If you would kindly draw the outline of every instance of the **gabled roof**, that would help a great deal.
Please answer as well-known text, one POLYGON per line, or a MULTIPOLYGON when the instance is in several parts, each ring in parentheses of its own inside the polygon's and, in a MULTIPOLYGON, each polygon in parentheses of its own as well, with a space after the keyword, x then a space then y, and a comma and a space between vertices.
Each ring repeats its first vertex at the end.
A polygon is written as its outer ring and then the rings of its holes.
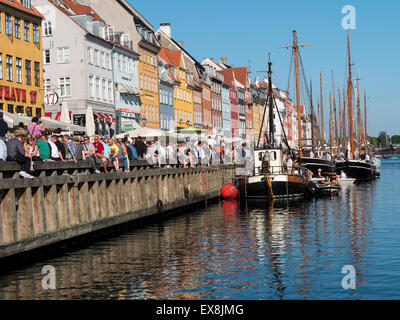
POLYGON ((67 6, 77 15, 88 15, 92 16, 94 22, 95 21, 103 21, 99 15, 89 6, 74 2, 70 0, 62 0, 66 6, 67 6))
POLYGON ((181 51, 177 50, 174 50, 172 51, 165 48, 161 48, 160 52, 158 54, 169 64, 176 67, 180 67, 181 61, 181 51))
POLYGON ((31 9, 28 9, 23 6, 19 1, 15 0, 0 0, 0 3, 14 8, 24 12, 35 16, 39 18, 44 18, 42 14, 32 5, 31 4, 31 9))

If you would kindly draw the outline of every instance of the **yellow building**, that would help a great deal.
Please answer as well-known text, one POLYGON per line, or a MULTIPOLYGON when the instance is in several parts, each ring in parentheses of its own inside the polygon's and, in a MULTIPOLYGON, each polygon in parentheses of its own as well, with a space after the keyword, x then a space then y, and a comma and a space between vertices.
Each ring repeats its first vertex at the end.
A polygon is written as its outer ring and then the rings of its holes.
POLYGON ((157 63, 158 65, 157 52, 148 48, 149 47, 139 45, 139 61, 138 65, 139 83, 139 88, 141 92, 141 105, 142 121, 141 125, 143 126, 155 128, 160 128, 159 113, 158 90, 158 70, 157 63))
POLYGON ((175 80, 180 84, 174 86, 174 115, 176 127, 180 129, 193 126, 193 114, 194 116, 193 107, 193 76, 188 72, 180 50, 174 50, 172 51, 165 48, 162 48, 159 53, 160 56, 171 65, 175 67, 174 74, 175 80))
POLYGON ((29 0, 0 0, 0 109, 12 113, 19 113, 31 116, 44 116, 43 101, 43 76, 41 28, 42 15, 31 5, 29 0))

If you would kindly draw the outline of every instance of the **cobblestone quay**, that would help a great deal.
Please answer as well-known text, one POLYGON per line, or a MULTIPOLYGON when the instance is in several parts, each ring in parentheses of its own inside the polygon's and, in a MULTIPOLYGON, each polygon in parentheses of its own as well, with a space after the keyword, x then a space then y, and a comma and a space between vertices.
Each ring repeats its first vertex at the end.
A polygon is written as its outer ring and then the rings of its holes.
POLYGON ((225 184, 233 182, 235 171, 234 165, 220 165, 185 169, 177 167, 157 169, 153 168, 145 161, 131 162, 131 173, 115 172, 107 174, 89 174, 90 165, 86 162, 72 163, 39 163, 34 166, 39 177, 32 180, 18 179, 19 165, 12 163, 0 163, 0 259, 86 234, 116 225, 183 207, 218 197, 221 189, 225 184))

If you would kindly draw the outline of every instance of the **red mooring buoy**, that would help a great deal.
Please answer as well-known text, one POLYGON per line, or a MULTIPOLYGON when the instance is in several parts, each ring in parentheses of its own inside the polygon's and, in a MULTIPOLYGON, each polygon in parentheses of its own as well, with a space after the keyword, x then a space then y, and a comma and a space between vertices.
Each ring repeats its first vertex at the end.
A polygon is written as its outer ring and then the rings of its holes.
POLYGON ((235 199, 237 198, 239 194, 239 190, 232 184, 226 184, 221 190, 221 195, 223 199, 235 199))

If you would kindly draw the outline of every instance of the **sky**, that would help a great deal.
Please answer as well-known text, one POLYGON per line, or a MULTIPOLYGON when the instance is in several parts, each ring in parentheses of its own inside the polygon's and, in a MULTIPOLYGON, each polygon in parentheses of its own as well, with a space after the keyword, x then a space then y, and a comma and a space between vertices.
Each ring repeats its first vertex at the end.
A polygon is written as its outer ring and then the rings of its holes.
POLYGON ((351 52, 354 74, 360 78, 360 93, 363 107, 364 90, 367 90, 368 134, 376 137, 380 131, 386 131, 389 135, 400 134, 400 108, 396 95, 400 90, 398 77, 400 69, 400 20, 397 15, 400 10, 400 1, 390 0, 375 1, 371 0, 348 1, 332 0, 281 0, 277 1, 263 0, 244 1, 212 0, 195 1, 173 0, 168 1, 128 0, 153 26, 156 31, 160 23, 171 22, 173 40, 183 41, 185 49, 195 58, 200 61, 207 57, 214 57, 217 61, 221 57, 226 57, 229 65, 251 67, 251 80, 257 76, 262 79, 267 68, 268 53, 273 64, 273 81, 283 90, 288 89, 288 84, 291 56, 291 50, 277 48, 293 44, 293 30, 296 30, 299 43, 314 44, 300 49, 307 81, 313 81, 314 106, 320 94, 319 84, 321 71, 323 76, 324 111, 329 112, 329 91, 332 91, 332 69, 334 73, 335 91, 346 85, 347 30, 343 29, 342 22, 346 15, 342 13, 342 8, 347 5, 354 6, 356 19, 355 30, 350 30, 351 52))

